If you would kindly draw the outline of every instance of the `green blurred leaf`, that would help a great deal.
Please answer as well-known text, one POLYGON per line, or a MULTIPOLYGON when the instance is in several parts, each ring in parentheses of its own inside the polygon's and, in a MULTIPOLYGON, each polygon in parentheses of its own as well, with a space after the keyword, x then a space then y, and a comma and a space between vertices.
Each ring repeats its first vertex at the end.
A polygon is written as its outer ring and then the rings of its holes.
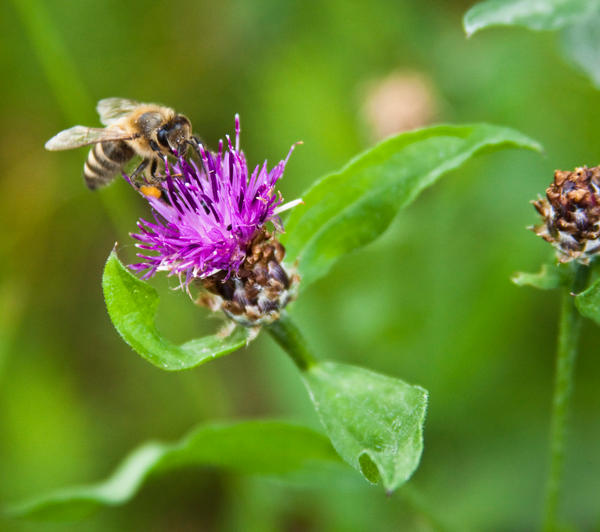
POLYGON ((563 34, 563 49, 568 59, 588 76, 596 88, 600 88, 600 13, 596 13, 564 29, 563 34))
POLYGON ((563 49, 566 56, 573 64, 584 72, 596 87, 600 89, 600 56, 598 52, 600 45, 600 0, 488 0, 474 5, 465 15, 463 21, 465 31, 469 37, 476 32, 487 27, 516 25, 535 30, 552 30, 563 29, 563 49))
POLYGON ((214 335, 192 340, 181 345, 177 345, 164 338, 156 328, 155 319, 159 298, 155 289, 136 277, 125 268, 113 250, 108 258, 104 271, 102 283, 107 310, 114 326, 125 341, 144 358, 159 368, 170 371, 182 370, 191 368, 232 352, 244 346, 248 340, 248 329, 239 327, 230 335, 224 338, 214 335))
POLYGON ((600 279, 598 279, 582 292, 575 296, 575 303, 577 308, 582 315, 592 320, 597 324, 600 325, 600 279))
POLYGON ((407 481, 418 466, 423 448, 423 428, 428 396, 427 391, 420 387, 410 385, 398 379, 386 376, 358 367, 330 362, 322 362, 309 367, 302 375, 320 418, 335 448, 342 457, 368 480, 374 483, 381 481, 387 491, 391 492, 407 481))
POLYGON ((535 30, 555 30, 572 24, 597 11, 600 5, 599 0, 488 0, 476 4, 468 10, 463 19, 463 25, 466 33, 469 37, 476 32, 487 27, 516 25, 535 30))
POLYGON ((517 272, 511 279, 513 283, 519 286, 529 286, 543 290, 552 290, 568 284, 572 278, 572 269, 567 264, 543 264, 541 270, 537 273, 517 272))
POLYGON ((190 466, 216 466, 247 474, 281 475, 298 471, 310 470, 314 465, 326 463, 341 463, 326 437, 308 428, 277 421, 250 421, 237 423, 208 425, 197 428, 179 441, 171 444, 157 443, 148 443, 133 451, 118 467, 110 477, 99 483, 63 489, 12 506, 6 511, 14 516, 45 520, 70 520, 83 518, 102 506, 112 506, 124 504, 134 497, 151 475, 190 466))
POLYGON ((81 77, 76 64, 73 60, 69 47, 65 45, 63 37, 57 29, 50 14, 47 3, 39 0, 13 0, 14 7, 19 15, 24 26, 24 33, 28 38, 57 101, 66 117, 73 123, 79 123, 85 118, 93 119, 94 101, 81 77))
POLYGON ((305 287, 325 274, 341 256, 373 241, 388 227, 398 210, 410 204, 420 193, 448 171, 455 169, 479 151, 511 146, 540 150, 540 144, 512 129, 484 124, 461 126, 438 126, 406 133, 388 139, 354 159, 340 171, 329 175, 318 181, 303 196, 304 204, 295 208, 285 224, 286 230, 281 239, 286 248, 287 261, 299 260, 299 272, 302 277, 301 287, 305 287))

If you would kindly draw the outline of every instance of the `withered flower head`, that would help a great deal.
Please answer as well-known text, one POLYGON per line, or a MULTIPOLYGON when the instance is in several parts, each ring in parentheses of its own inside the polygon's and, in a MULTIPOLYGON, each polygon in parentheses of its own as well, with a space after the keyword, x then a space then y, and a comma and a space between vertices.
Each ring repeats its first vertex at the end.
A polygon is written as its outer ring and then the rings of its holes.
POLYGON ((145 251, 137 255, 142 261, 129 267, 143 273, 143 278, 149 278, 160 270, 180 277, 180 286, 189 290, 191 285, 199 287, 201 292, 197 302, 214 310, 222 310, 235 321, 249 327, 271 322, 279 318, 279 313, 294 295, 298 277, 283 268, 284 248, 266 227, 267 222, 272 222, 275 229, 282 228, 278 213, 298 203, 298 200, 281 206, 282 199, 275 189, 277 181, 281 178, 289 156, 268 172, 266 162, 249 172, 244 154, 239 148, 239 120, 236 116, 236 137, 234 146, 227 138, 227 146, 221 143, 216 153, 211 153, 201 145, 197 146, 198 163, 179 155, 174 165, 165 160, 165 178, 160 185, 160 194, 144 195, 152 207, 154 222, 143 220, 138 221, 139 232, 130 236, 138 240, 137 247, 145 251))
POLYGON ((196 302, 213 310, 221 310, 234 321, 248 327, 270 323, 278 319, 281 311, 296 294, 299 278, 295 273, 288 274, 282 264, 285 252, 280 242, 270 233, 263 229, 257 233, 248 248, 248 252, 242 265, 234 275, 228 275, 223 270, 202 280, 201 285, 204 290, 196 302))
POLYGON ((554 175, 554 182, 546 189, 546 198, 540 198, 536 201, 532 202, 535 208, 543 218, 543 223, 532 228, 534 232, 556 248, 559 261, 564 262, 575 260, 583 264, 588 264, 591 258, 600 251, 600 167, 587 168, 586 166, 577 168, 571 172, 557 170, 554 175))

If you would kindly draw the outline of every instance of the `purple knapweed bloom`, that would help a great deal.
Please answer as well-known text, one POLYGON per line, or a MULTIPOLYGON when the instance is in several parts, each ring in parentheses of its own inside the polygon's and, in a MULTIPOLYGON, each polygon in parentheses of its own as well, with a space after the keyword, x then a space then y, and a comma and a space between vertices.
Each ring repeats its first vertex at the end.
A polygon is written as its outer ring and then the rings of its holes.
POLYGON ((196 147, 199 157, 198 163, 179 155, 173 165, 165 159, 165 176, 160 185, 160 197, 145 195, 153 210, 154 222, 142 219, 138 221, 139 232, 130 236, 138 240, 137 247, 152 253, 138 253, 141 262, 130 266, 133 270, 144 273, 142 278, 149 278, 159 271, 166 271, 170 275, 179 275, 182 286, 187 288, 192 281, 207 278, 219 272, 225 273, 225 279, 238 273, 247 256, 251 242, 269 221, 280 227, 278 213, 298 203, 293 201, 283 207, 281 195, 275 191, 276 183, 282 176, 293 147, 285 158, 268 172, 266 161, 249 175, 246 159, 239 147, 240 121, 236 114, 235 123, 235 147, 227 135, 227 148, 221 140, 217 153, 212 153, 199 143, 196 147))

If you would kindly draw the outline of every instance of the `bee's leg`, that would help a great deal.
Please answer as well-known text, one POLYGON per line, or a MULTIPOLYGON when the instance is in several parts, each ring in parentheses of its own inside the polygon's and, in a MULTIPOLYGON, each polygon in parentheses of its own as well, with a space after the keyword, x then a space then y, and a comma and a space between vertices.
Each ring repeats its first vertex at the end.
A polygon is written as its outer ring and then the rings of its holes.
POLYGON ((139 184, 139 191, 145 196, 161 199, 168 202, 160 187, 161 177, 156 174, 158 163, 158 159, 155 157, 151 158, 144 159, 144 166, 141 170, 146 169, 146 177, 143 183, 139 184), (149 163, 150 167, 148 168, 149 163))
POLYGON ((164 160, 163 153, 158 145, 155 141, 151 140, 150 139, 149 144, 151 148, 156 154, 152 159, 152 163, 151 168, 149 173, 150 183, 159 183, 161 180, 161 178, 155 174, 158 168, 158 162, 164 160))
POLYGON ((149 159, 144 159, 138 166, 130 176, 131 183, 135 183, 140 174, 145 170, 149 163, 149 159))
POLYGON ((159 158, 152 158, 149 174, 149 178, 144 185, 140 186, 139 190, 144 196, 157 198, 170 205, 171 203, 168 195, 164 193, 161 187, 162 177, 156 174, 158 168, 159 158))
POLYGON ((153 183, 158 183, 162 180, 161 179, 160 177, 156 175, 156 173, 158 166, 158 160, 157 158, 153 158, 150 170, 150 182, 153 183))

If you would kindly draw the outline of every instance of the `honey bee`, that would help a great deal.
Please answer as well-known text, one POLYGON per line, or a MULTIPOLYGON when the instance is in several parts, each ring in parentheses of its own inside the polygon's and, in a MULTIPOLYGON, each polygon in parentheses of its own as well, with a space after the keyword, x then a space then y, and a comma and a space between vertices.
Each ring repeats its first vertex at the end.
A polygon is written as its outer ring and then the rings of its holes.
MULTIPOLYGON (((45 148, 52 151, 72 149, 93 144, 84 166, 83 177, 89 189, 95 189, 109 184, 130 160, 136 155, 142 157, 142 161, 130 176, 133 183, 143 171, 149 183, 157 183, 156 173, 158 162, 166 155, 183 154, 192 139, 192 127, 188 118, 170 108, 150 103, 140 103, 132 100, 119 98, 109 98, 98 101, 97 110, 104 128, 92 128, 78 125, 62 131, 53 137, 45 144, 45 148)), ((144 185, 139 188, 145 194, 144 188, 153 196, 156 192, 156 187, 144 185)))

